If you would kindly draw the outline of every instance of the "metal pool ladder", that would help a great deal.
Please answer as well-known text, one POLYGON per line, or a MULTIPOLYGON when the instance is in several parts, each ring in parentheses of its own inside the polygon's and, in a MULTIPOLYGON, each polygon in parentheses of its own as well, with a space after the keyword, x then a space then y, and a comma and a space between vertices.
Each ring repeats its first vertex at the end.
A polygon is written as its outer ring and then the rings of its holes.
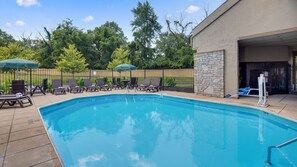
POLYGON ((267 166, 271 166, 272 165, 271 160, 271 152, 273 148, 281 148, 292 143, 297 141, 297 137, 296 137, 294 138, 293 138, 282 143, 278 145, 274 146, 269 146, 268 149, 268 153, 267 158, 265 162, 265 163, 267 166))

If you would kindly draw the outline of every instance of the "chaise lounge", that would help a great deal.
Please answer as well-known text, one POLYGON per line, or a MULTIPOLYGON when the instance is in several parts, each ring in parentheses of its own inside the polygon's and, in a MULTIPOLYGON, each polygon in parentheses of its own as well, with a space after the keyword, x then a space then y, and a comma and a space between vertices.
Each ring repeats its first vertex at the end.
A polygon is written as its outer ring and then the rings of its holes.
POLYGON ((244 88, 239 88, 239 92, 238 90, 237 95, 242 96, 258 97, 260 96, 251 94, 250 95, 251 91, 259 91, 259 89, 255 88, 246 87, 244 88))
POLYGON ((156 90, 156 92, 161 90, 161 78, 152 78, 151 81, 151 85, 149 85, 146 89, 146 91, 151 91, 155 92, 156 90))
POLYGON ((109 85, 105 83, 103 78, 97 78, 96 81, 97 85, 99 90, 106 90, 104 91, 112 90, 112 87, 109 85))
POLYGON ((68 79, 69 92, 72 93, 82 93, 83 91, 83 87, 78 86, 78 85, 75 79, 70 79, 69 81, 68 79))
POLYGON ((62 87, 62 83, 61 80, 52 80, 52 88, 50 92, 51 92, 51 93, 56 95, 57 93, 62 94, 66 94, 66 88, 64 87, 62 87))
POLYGON ((12 80, 11 89, 11 94, 22 93, 24 95, 27 93, 25 85, 25 81, 23 80, 12 80))
POLYGON ((84 88, 87 92, 90 91, 96 91, 99 89, 94 85, 93 85, 90 79, 84 79, 84 88))
POLYGON ((29 96, 25 96, 23 95, 19 97, 18 97, 15 95, 1 95, 0 98, 0 109, 2 108, 5 103, 6 103, 10 106, 14 106, 17 102, 23 109, 24 105, 24 104, 29 103, 31 104, 29 105, 33 105, 32 101, 29 96), (23 100, 27 100, 29 101, 25 103, 23 100))
POLYGON ((142 91, 146 90, 146 88, 150 85, 151 79, 149 78, 145 78, 142 84, 138 85, 137 90, 144 90, 142 91))
POLYGON ((130 80, 130 87, 131 89, 139 87, 138 86, 138 78, 134 77, 131 77, 130 80))

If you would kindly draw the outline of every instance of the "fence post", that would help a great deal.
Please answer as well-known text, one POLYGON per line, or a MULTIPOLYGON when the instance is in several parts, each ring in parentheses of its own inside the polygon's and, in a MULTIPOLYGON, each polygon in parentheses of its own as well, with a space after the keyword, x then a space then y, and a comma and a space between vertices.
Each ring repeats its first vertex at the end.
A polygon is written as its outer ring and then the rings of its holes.
POLYGON ((61 69, 61 86, 63 86, 63 73, 61 69))
POLYGON ((112 80, 113 78, 113 69, 111 69, 112 75, 112 80))
POLYGON ((32 69, 30 67, 30 96, 32 96, 32 69))
POLYGON ((144 69, 144 78, 146 78, 146 69, 144 69))
POLYGON ((164 67, 162 70, 162 88, 164 91, 164 81, 165 83, 164 76, 164 67))
POLYGON ((92 70, 90 68, 89 73, 89 78, 91 81, 91 77, 92 75, 91 74, 92 70))

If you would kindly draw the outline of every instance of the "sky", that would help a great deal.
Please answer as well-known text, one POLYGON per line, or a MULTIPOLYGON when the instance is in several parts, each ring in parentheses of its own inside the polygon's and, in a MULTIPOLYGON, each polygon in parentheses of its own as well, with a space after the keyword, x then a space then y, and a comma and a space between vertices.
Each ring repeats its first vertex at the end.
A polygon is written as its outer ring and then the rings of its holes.
MULTIPOLYGON (((33 38, 33 39, 40 38, 40 34, 44 34, 43 27, 46 27, 50 30, 56 29, 57 25, 67 18, 73 20, 74 26, 84 30, 92 29, 103 24, 107 21, 116 21, 123 30, 129 41, 133 40, 131 23, 134 17, 131 10, 136 7, 138 1, 143 2, 145 0, 0 0, 0 29, 12 35, 17 39, 23 36, 33 38)), ((203 20, 204 16, 203 8, 211 12, 221 5, 226 0, 148 0, 158 17, 158 21, 163 27, 162 31, 166 31, 166 19, 173 20, 179 19, 181 15, 186 23, 190 21, 194 23, 193 27, 203 20)))

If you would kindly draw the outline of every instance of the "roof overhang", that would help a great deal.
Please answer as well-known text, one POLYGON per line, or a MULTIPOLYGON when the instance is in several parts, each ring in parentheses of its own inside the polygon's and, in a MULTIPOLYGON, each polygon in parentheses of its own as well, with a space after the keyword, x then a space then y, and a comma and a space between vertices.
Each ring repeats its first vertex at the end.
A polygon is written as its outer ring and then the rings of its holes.
POLYGON ((295 28, 294 28, 283 30, 254 35, 243 37, 242 36, 239 40, 239 45, 242 46, 297 46, 297 27, 295 28))
POLYGON ((212 13, 199 24, 192 30, 192 38, 193 38, 214 22, 219 18, 225 13, 238 3, 241 0, 228 0, 225 2, 212 13))

